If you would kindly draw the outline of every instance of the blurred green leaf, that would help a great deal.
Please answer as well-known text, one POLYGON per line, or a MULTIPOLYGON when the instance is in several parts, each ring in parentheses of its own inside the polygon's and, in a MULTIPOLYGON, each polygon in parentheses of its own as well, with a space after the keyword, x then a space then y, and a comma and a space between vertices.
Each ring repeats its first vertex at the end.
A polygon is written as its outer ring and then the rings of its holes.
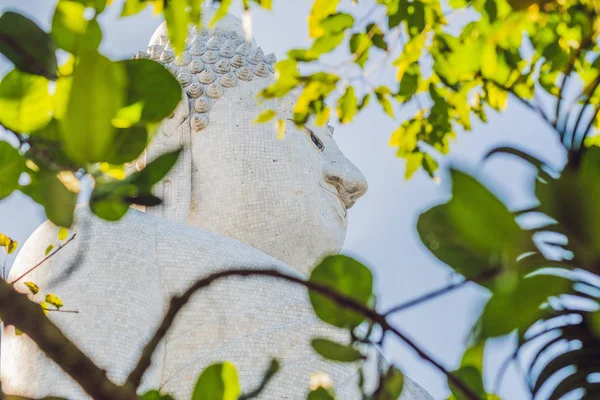
POLYGON ((49 92, 48 80, 40 76, 27 74, 18 70, 13 70, 4 77, 0 83, 0 108, 2 111, 0 114, 0 123, 9 129, 19 133, 27 133, 42 128, 49 123, 52 117, 52 98, 49 92))
POLYGON ((316 352, 323 357, 330 360, 342 362, 353 362, 364 358, 362 354, 351 346, 344 345, 322 338, 318 338, 311 341, 311 345, 316 352))
POLYGON ((314 0, 308 19, 309 34, 311 38, 317 38, 322 36, 326 34, 327 30, 320 25, 326 18, 335 13, 336 13, 339 0, 314 0))
MULTIPOLYGON (((349 297, 366 306, 373 300, 373 277, 371 271, 361 263, 347 256, 339 255, 326 257, 312 272, 310 276, 310 281, 326 285, 336 291, 349 297)), ((357 326, 364 320, 364 316, 348 309, 320 294, 309 290, 310 301, 318 317, 328 323, 341 328, 351 328, 357 326)))
POLYGON ((449 202, 432 208, 419 217, 417 227, 421 240, 436 257, 467 278, 482 278, 481 284, 488 287, 493 284, 488 279, 500 273, 503 268, 516 266, 517 257, 532 248, 531 239, 518 226, 512 214, 491 192, 473 178, 457 170, 452 170, 452 198, 449 202), (481 277, 489 272, 490 277, 481 277))
POLYGON ((60 0, 57 5, 55 11, 52 21, 52 35, 57 47, 73 54, 78 55, 83 52, 96 50, 100 44, 102 37, 102 30, 96 19, 88 20, 85 16, 86 4, 80 2, 75 0, 60 0))
POLYGON ((343 124, 351 122, 354 117, 358 111, 358 107, 357 100, 353 86, 349 86, 341 97, 338 101, 337 109, 339 121, 343 124))
POLYGON ((21 189, 21 190, 39 204, 43 205, 48 219, 58 226, 65 227, 71 227, 73 220, 73 214, 77 200, 77 194, 68 190, 55 174, 48 172, 39 173, 34 175, 30 173, 31 179, 31 183, 21 189))
MULTIPOLYGON (((474 393, 481 399, 486 399, 487 397, 480 372, 475 367, 467 366, 452 372, 453 376, 461 381, 474 393)), ((448 378, 448 384, 456 400, 470 400, 472 397, 465 393, 448 378)))
POLYGON ((68 228, 62 227, 58 230, 57 238, 58 236, 58 240, 62 241, 66 239, 67 239, 69 232, 68 228))
POLYGON ((200 375, 196 383, 192 396, 192 400, 237 400, 241 392, 241 389, 236 369, 234 365, 228 362, 224 362, 208 366, 200 375))
POLYGON ((506 287, 494 293, 486 305, 482 314, 481 329, 481 337, 486 338, 501 336, 509 333, 518 328, 527 328, 543 315, 540 306, 551 296, 556 296, 568 292, 572 284, 570 280, 559 276, 538 274, 521 279, 511 286, 506 287))
POLYGON ((150 137, 151 137, 145 126, 133 126, 128 128, 117 129, 112 145, 105 158, 105 161, 112 164, 122 164, 134 160, 143 152, 147 145, 150 137))
POLYGON ((380 86, 374 90, 374 92, 378 101, 385 113, 389 115, 390 117, 394 118, 394 115, 391 103, 389 99, 390 95, 390 89, 384 86, 380 86))
POLYGON ((128 82, 124 65, 120 63, 114 63, 98 53, 84 53, 75 69, 68 107, 64 118, 61 122, 61 136, 66 154, 73 160, 81 164, 103 161, 112 145, 116 132, 111 121, 125 102, 128 82))
MULTIPOLYGON (((176 54, 180 54, 184 49, 188 33, 188 25, 191 21, 187 12, 187 0, 170 0, 164 3, 164 8, 163 12, 167 25, 169 37, 176 54)), ((231 0, 224 0, 224 2, 231 2, 231 0)))
POLYGON ((18 186, 20 176, 25 170, 25 158, 21 156, 17 150, 6 142, 0 141, 0 167, 0 200, 5 198, 11 194, 18 186))
POLYGON ((57 75, 57 61, 55 53, 55 46, 52 38, 32 21, 18 13, 8 11, 3 13, 0 17, 0 52, 5 56, 14 64, 16 68, 23 72, 42 76, 48 79, 56 79, 57 75))
POLYGON ((310 392, 307 398, 307 400, 335 400, 335 397, 331 391, 323 387, 319 387, 310 392))
POLYGON ((351 53, 354 55, 354 60, 356 64, 358 64, 363 69, 369 57, 369 50, 373 43, 366 34, 358 33, 352 35, 349 44, 351 53))
POLYGON ((373 395, 373 400, 394 400, 399 399, 404 387, 404 376, 402 372, 395 367, 391 366, 386 373, 381 375, 379 382, 378 387, 373 395))
POLYGON ((147 392, 141 396, 141 400, 173 400, 175 399, 171 396, 167 394, 162 394, 158 391, 156 390, 152 390, 147 392))
POLYGON ((272 120, 276 116, 276 112, 271 109, 261 112, 259 115, 254 121, 254 123, 264 123, 272 120))

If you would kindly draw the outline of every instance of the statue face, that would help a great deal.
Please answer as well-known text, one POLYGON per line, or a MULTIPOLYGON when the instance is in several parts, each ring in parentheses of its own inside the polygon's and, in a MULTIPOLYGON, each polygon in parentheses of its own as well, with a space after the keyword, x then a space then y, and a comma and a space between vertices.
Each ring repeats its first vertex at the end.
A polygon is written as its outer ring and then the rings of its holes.
POLYGON ((330 128, 317 126, 309 122, 307 129, 297 128, 290 120, 286 124, 285 138, 278 140, 274 123, 252 124, 258 114, 268 108, 276 109, 280 117, 290 117, 293 103, 288 100, 257 104, 256 95, 270 80, 260 79, 229 89, 212 107, 208 115, 210 122, 205 129, 192 134, 192 198, 188 224, 235 238, 273 256, 306 274, 323 255, 338 252, 344 241, 348 219, 347 210, 367 189, 367 183, 363 175, 338 149, 330 128))

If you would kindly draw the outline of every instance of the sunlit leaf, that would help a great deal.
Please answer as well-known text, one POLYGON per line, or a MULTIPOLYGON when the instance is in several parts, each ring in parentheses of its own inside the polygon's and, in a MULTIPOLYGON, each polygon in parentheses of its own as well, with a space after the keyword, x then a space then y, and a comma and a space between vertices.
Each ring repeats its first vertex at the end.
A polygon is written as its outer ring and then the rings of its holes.
POLYGON ((338 101, 337 111, 339 120, 343 124, 350 122, 354 117, 358 110, 357 98, 353 86, 349 86, 341 97, 338 101))
POLYGON ((63 227, 62 226, 59 230, 57 235, 59 240, 62 241, 66 239, 68 237, 69 231, 67 228, 63 227))
POLYGON ((52 245, 50 245, 46 248, 45 253, 46 257, 54 248, 54 245, 50 244, 52 245))
POLYGON ((224 362, 208 366, 200 375, 196 383, 192 396, 192 400, 237 400, 241 392, 241 389, 236 369, 234 365, 228 362, 224 362))
POLYGON ((29 282, 24 282, 24 283, 28 288, 33 295, 37 294, 39 292, 39 288, 35 283, 31 282, 27 281, 29 282))
POLYGON ((49 92, 49 83, 47 79, 40 76, 27 74, 18 70, 13 70, 6 75, 0 83, 0 108, 2 111, 0 114, 0 122, 7 128, 20 133, 27 133, 42 128, 51 121, 53 107, 52 102, 52 98, 49 92))
POLYGON ((349 43, 351 52, 354 56, 354 61, 363 69, 369 57, 369 50, 372 44, 372 42, 366 34, 358 33, 352 35, 349 43))
POLYGON ((98 53, 84 53, 74 71, 73 84, 66 114, 61 125, 61 136, 65 151, 71 159, 82 164, 89 162, 103 161, 116 135, 116 131, 111 122, 119 109, 124 105, 126 98, 127 78, 124 65, 112 62, 98 53))
POLYGON ((57 61, 55 53, 55 46, 52 38, 32 21, 18 13, 7 11, 0 16, 0 52, 12 62, 13 62, 16 68, 26 73, 40 75, 49 79, 56 79, 57 73, 57 61))
POLYGON ((276 112, 272 109, 268 109, 260 113, 258 117, 255 119, 253 123, 264 123, 272 120, 276 116, 276 112))
POLYGON ((188 25, 190 22, 189 15, 187 12, 187 0, 170 0, 164 3, 165 6, 163 12, 167 25, 169 37, 176 54, 180 54, 184 49, 188 33, 188 25))
POLYGON ((60 309, 64 305, 61 299, 55 295, 51 293, 50 293, 48 294, 47 294, 44 301, 49 304, 52 305, 58 309, 60 309))
POLYGON ((86 4, 76 0, 60 0, 57 5, 55 11, 52 21, 52 35, 57 47, 73 54, 79 55, 83 52, 96 50, 102 40, 102 31, 100 26, 95 19, 88 20, 85 15, 86 4))
POLYGON ((312 7, 309 15, 308 20, 309 33, 310 37, 315 38, 322 36, 326 34, 326 30, 321 26, 322 21, 329 16, 336 12, 339 0, 315 0, 312 7))

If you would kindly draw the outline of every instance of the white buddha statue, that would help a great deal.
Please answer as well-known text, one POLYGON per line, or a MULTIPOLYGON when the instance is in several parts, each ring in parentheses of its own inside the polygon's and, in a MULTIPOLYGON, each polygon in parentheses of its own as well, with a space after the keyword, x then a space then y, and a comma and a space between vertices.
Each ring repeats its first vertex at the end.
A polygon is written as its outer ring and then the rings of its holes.
MULTIPOLYGON (((79 310, 78 314, 50 313, 49 317, 117 383, 123 383, 161 320, 170 298, 180 293, 198 278, 226 268, 277 268, 287 273, 303 276, 325 255, 339 252, 347 229, 347 209, 368 190, 364 176, 337 148, 331 128, 309 124, 301 129, 287 122, 284 140, 277 139, 273 124, 252 124, 259 112, 272 107, 282 119, 291 117, 293 99, 257 103, 257 92, 273 81, 273 57, 244 42, 240 21, 228 14, 213 31, 193 31, 184 57, 175 61, 169 47, 164 24, 155 32, 147 56, 159 60, 177 76, 185 91, 184 99, 172 117, 165 121, 147 152, 130 168, 139 168, 165 151, 184 146, 179 162, 155 189, 165 203, 144 212, 132 209, 119 223, 102 221, 83 208, 77 213, 76 238, 60 252, 16 284, 19 291, 26 292, 23 281, 35 281, 42 291, 34 299, 41 302, 43 293, 55 292, 69 308, 79 310), (63 274, 76 266, 72 275, 63 274)), ((306 399, 311 372, 325 372, 332 377, 338 399, 359 399, 357 365, 325 361, 311 349, 310 340, 316 336, 344 340, 347 334, 319 321, 312 310, 304 288, 281 281, 259 278, 221 280, 195 295, 179 315, 153 358, 152 367, 145 373, 141 390, 156 388, 179 399, 189 399, 197 376, 210 363, 227 360, 236 365, 244 391, 257 386, 271 356, 279 359, 283 367, 259 398, 268 399, 306 399)), ((75 382, 50 361, 26 335, 16 336, 12 325, 3 329, 1 379, 4 392, 36 398, 53 395, 75 400, 88 398, 75 382)), ((10 282, 44 257, 45 248, 56 240, 57 227, 47 221, 28 239, 11 270, 10 282)), ((424 390, 407 378, 401 400, 431 400, 424 390)))

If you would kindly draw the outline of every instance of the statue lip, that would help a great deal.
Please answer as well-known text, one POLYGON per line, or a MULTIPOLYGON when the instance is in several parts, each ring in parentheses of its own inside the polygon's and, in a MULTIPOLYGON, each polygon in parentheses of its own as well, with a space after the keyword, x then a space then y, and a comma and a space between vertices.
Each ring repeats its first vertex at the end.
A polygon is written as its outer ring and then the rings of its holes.
POLYGON ((335 197, 339 206, 340 207, 336 207, 339 217, 344 224, 347 216, 347 209, 339 194, 339 193, 336 188, 335 191, 330 189, 326 185, 322 182, 320 182, 320 185, 323 190, 328 193, 335 197))

